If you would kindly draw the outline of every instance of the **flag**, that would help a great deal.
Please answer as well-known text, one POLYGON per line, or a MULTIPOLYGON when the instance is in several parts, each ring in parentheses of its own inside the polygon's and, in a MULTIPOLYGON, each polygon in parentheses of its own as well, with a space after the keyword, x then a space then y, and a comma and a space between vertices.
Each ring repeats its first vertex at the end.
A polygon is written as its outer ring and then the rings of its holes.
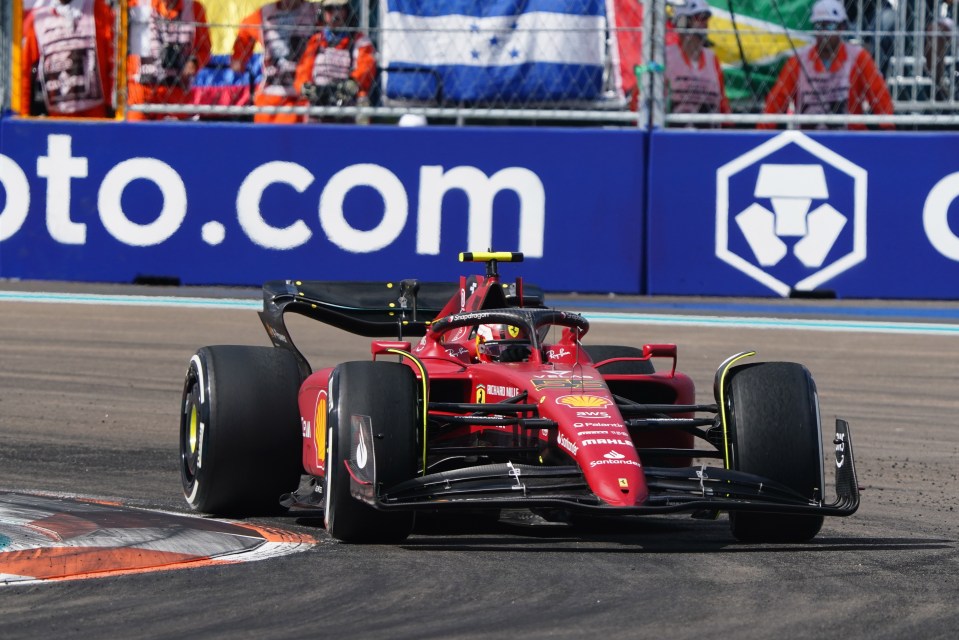
POLYGON ((604 0, 387 0, 380 3, 381 65, 386 71, 385 93, 387 98, 453 103, 528 104, 532 102, 593 100, 602 94, 606 24, 604 0))
POLYGON ((640 0, 606 0, 608 18, 611 26, 612 54, 616 95, 623 97, 636 94, 638 81, 634 70, 642 63, 642 46, 643 6, 640 0))
MULTIPOLYGON (((206 10, 207 22, 209 26, 212 54, 231 54, 238 27, 242 20, 255 11, 274 0, 199 0, 206 10)), ((321 0, 306 0, 317 4, 321 0)), ((261 46, 257 45, 257 51, 261 50, 261 46)))
MULTIPOLYGON (((610 28, 612 67, 615 71, 613 75, 615 94, 621 98, 627 98, 634 109, 638 93, 639 79, 636 74, 654 72, 643 61, 643 19, 644 9, 643 0, 606 0, 607 16, 610 28)), ((665 44, 676 42, 676 35, 671 24, 667 23, 665 29, 665 44)))
POLYGON ((769 88, 774 84, 783 63, 798 48, 813 41, 808 32, 810 9, 815 0, 708 0, 713 9, 709 25, 709 38, 716 54, 723 66, 727 97, 733 102, 762 102, 769 88))
MULTIPOLYGON (((755 103, 761 103, 774 82, 783 63, 796 49, 810 42, 808 18, 813 0, 708 0, 712 13, 709 25, 708 39, 723 67, 727 96, 732 102, 755 107, 755 103)), ((643 0, 606 0, 612 45, 613 68, 619 71, 614 75, 616 95, 630 97, 637 88, 636 71, 654 72, 647 68, 642 57, 643 0)), ((666 44, 676 39, 671 23, 666 24, 666 44)))

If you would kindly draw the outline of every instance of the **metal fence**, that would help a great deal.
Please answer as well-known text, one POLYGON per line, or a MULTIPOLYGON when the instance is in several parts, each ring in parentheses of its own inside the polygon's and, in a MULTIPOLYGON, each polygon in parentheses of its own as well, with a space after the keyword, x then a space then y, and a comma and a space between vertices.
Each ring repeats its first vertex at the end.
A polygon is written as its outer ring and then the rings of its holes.
MULTIPOLYGON (((959 84, 956 73, 957 31, 955 27, 959 3, 934 0, 845 0, 844 6, 849 19, 844 28, 827 35, 837 35, 854 51, 860 46, 870 57, 891 99, 891 116, 877 116, 867 107, 862 115, 807 115, 792 109, 780 115, 766 114, 767 100, 785 60, 801 53, 823 35, 808 19, 812 2, 790 4, 791 14, 781 9, 786 0, 770 0, 762 16, 736 12, 736 7, 760 4, 728 0, 714 3, 708 31, 711 48, 721 60, 731 109, 731 116, 677 113, 675 105, 670 109, 668 88, 662 99, 668 101, 658 122, 676 126, 690 125, 709 126, 723 123, 741 126, 776 123, 793 127, 838 126, 859 123, 873 127, 886 124, 908 129, 959 126, 959 84)), ((673 32, 681 38, 692 30, 677 28, 673 32)), ((650 53, 665 64, 658 48, 650 53)))
MULTIPOLYGON (((605 0, 569 0, 552 5, 566 4, 566 13, 523 11, 508 15, 487 15, 482 0, 439 3, 466 9, 466 13, 418 16, 397 10, 391 1, 352 1, 354 22, 347 31, 354 40, 367 35, 376 50, 377 72, 365 100, 343 101, 332 95, 328 104, 265 107, 249 105, 249 92, 241 90, 252 80, 260 79, 262 57, 257 56, 245 74, 231 74, 224 50, 213 57, 203 76, 216 76, 227 79, 221 91, 183 87, 193 96, 181 104, 130 105, 131 111, 217 118, 247 118, 257 113, 293 113, 309 119, 368 122, 396 122, 406 114, 421 116, 430 122, 463 124, 523 122, 636 125, 638 114, 630 109, 628 98, 615 88, 611 72, 610 31, 605 13, 605 0), (225 98, 231 91, 238 96, 236 100, 225 98)), ((210 39, 229 43, 238 25, 212 21, 207 24, 210 39)), ((412 3, 397 2, 400 9, 412 3)))
MULTIPOLYGON (((371 86, 355 99, 329 99, 270 105, 253 103, 256 85, 263 80, 262 45, 243 70, 232 69, 229 54, 242 17, 236 7, 256 8, 263 0, 204 0, 208 15, 204 35, 213 55, 196 76, 171 74, 166 81, 174 89, 143 102, 125 80, 116 84, 115 100, 121 111, 160 117, 248 121, 257 113, 286 113, 317 121, 394 123, 409 113, 433 123, 558 124, 574 126, 841 127, 859 123, 871 128, 892 124, 903 129, 959 127, 956 14, 959 3, 940 0, 844 0, 849 21, 841 39, 868 52, 892 99, 892 114, 876 116, 868 106, 860 116, 837 112, 805 113, 790 106, 781 113, 768 113, 766 102, 785 61, 816 40, 808 14, 813 0, 712 0, 704 40, 721 65, 729 111, 718 113, 683 108, 683 94, 669 78, 669 47, 697 31, 672 15, 688 1, 684 0, 580 0, 550 1, 551 11, 492 12, 488 7, 504 5, 474 0, 416 3, 409 0, 352 0, 353 22, 346 29, 352 41, 367 34, 375 50, 376 70, 371 86), (437 9, 444 6, 455 9, 449 15, 437 9), (433 8, 413 13, 414 6, 433 8)), ((111 0, 116 9, 116 51, 134 53, 143 33, 126 0, 111 0)), ((0 74, 5 104, 10 104, 11 77, 8 72, 13 29, 8 1, 0 5, 4 24, 0 74)), ((131 72, 129 58, 117 61, 118 75, 123 78, 131 72)), ((323 26, 314 26, 299 38, 301 45, 323 26)), ((516 3, 520 7, 538 7, 538 3, 516 3)))
POLYGON ((6 111, 10 106, 11 68, 11 59, 13 51, 12 35, 13 31, 12 8, 10 3, 4 1, 0 6, 0 111, 6 111))

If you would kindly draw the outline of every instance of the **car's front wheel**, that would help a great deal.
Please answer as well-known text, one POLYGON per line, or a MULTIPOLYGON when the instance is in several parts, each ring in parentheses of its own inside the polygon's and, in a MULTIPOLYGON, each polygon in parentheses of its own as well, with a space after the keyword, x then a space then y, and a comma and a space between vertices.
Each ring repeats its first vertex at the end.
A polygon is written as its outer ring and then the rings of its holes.
POLYGON ((192 357, 186 374, 181 404, 180 433, 180 476, 186 500, 193 509, 217 515, 242 517, 278 512, 280 494, 295 490, 302 472, 301 451, 302 436, 297 401, 300 373, 293 355, 287 351, 271 347, 213 346, 202 348, 192 357))
POLYGON ((368 464, 375 464, 377 485, 386 488, 413 477, 416 473, 418 409, 417 379, 409 367, 393 362, 348 362, 337 367, 331 377, 330 388, 331 401, 328 425, 326 461, 324 485, 326 529, 331 536, 343 542, 382 544, 402 541, 412 532, 415 513, 408 511, 395 512, 378 510, 352 496, 350 486, 350 475, 346 464, 351 460, 364 467, 368 464), (377 440, 375 456, 372 451, 373 443, 364 441, 363 423, 370 425, 372 434, 377 440))
MULTIPOLYGON (((808 370, 800 364, 785 362, 754 363, 734 368, 728 374, 725 400, 730 441, 729 459, 731 468, 779 482, 812 502, 823 498, 823 458, 818 399, 815 384, 808 370)), ((730 513, 732 534, 739 540, 749 542, 802 542, 813 538, 819 531, 823 522, 823 516, 740 511, 730 513)))

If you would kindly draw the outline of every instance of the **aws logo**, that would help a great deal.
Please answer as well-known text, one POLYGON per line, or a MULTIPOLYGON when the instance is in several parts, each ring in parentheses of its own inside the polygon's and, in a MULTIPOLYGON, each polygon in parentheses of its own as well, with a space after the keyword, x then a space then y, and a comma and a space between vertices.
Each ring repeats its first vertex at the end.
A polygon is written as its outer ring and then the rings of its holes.
POLYGON ((784 297, 793 290, 806 291, 814 290, 866 258, 866 215, 867 171, 797 131, 787 131, 717 169, 716 256, 784 297))

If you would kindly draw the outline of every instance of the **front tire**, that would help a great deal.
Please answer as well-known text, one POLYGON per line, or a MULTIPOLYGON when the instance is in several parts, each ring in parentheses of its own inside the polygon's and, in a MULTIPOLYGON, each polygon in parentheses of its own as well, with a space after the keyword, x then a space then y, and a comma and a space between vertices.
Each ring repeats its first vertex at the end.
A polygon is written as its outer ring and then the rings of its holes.
MULTIPOLYGON (((778 481, 811 500, 821 500, 823 496, 823 459, 818 398, 815 384, 808 370, 800 364, 784 362, 770 362, 741 366, 729 371, 726 393, 726 405, 730 442, 730 468, 778 481)), ((809 541, 818 533, 823 522, 823 516, 751 512, 730 512, 732 534, 740 541, 792 543, 809 541)))
POLYGON ((411 511, 395 512, 378 510, 352 497, 350 489, 350 476, 345 463, 351 456, 354 435, 353 416, 368 416, 376 440, 375 457, 377 485, 389 487, 415 476, 417 457, 417 379, 410 368, 399 363, 383 362, 348 362, 337 367, 332 376, 330 386, 331 403, 328 425, 324 494, 326 502, 324 519, 328 533, 339 541, 353 543, 385 544, 403 541, 412 532, 415 514, 411 511))
POLYGON ((186 376, 181 405, 180 436, 180 475, 185 498, 194 510, 216 515, 241 517, 280 512, 279 495, 296 489, 302 472, 302 436, 297 400, 301 378, 297 364, 291 352, 271 347, 213 346, 201 348, 191 359, 186 376))

